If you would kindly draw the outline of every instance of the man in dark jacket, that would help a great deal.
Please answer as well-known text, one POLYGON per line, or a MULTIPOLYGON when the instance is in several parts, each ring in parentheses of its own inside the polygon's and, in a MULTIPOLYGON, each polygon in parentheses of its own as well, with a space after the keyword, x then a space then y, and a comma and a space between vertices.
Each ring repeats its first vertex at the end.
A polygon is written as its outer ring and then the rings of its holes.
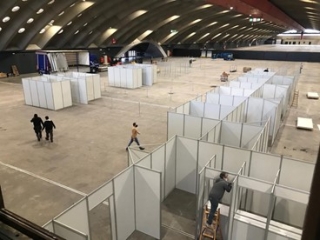
POLYGON ((49 140, 49 136, 52 143, 53 141, 53 128, 57 128, 56 127, 52 120, 51 121, 47 115, 45 118, 46 119, 43 125, 43 129, 45 129, 46 133, 46 140, 49 140))
POLYGON ((223 196, 225 191, 230 192, 232 188, 232 183, 228 182, 228 174, 225 172, 223 172, 219 175, 221 176, 217 179, 215 179, 214 184, 209 194, 209 200, 211 204, 211 207, 207 222, 207 226, 209 226, 212 224, 215 212, 216 212, 218 205, 221 200, 223 196))
POLYGON ((31 120, 30 122, 32 122, 34 126, 34 130, 36 134, 38 140, 39 142, 42 137, 42 132, 43 122, 41 118, 36 114, 34 114, 34 116, 31 120))

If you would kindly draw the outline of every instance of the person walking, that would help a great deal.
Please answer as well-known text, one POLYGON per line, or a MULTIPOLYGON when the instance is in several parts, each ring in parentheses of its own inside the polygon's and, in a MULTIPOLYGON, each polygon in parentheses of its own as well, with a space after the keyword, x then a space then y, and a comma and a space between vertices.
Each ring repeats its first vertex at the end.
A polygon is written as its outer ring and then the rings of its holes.
POLYGON ((43 122, 41 118, 36 114, 34 114, 34 117, 29 121, 32 122, 34 126, 34 130, 36 134, 36 136, 39 142, 42 137, 42 132, 43 122))
POLYGON ((45 118, 46 119, 43 125, 43 129, 45 129, 46 133, 46 138, 44 139, 49 140, 49 137, 52 143, 53 141, 53 128, 57 128, 56 127, 52 120, 51 121, 47 115, 45 118))
POLYGON ((138 133, 139 135, 140 133, 137 128, 138 128, 138 125, 134 122, 133 124, 131 138, 126 149, 128 152, 128 148, 133 142, 134 141, 135 141, 139 147, 140 150, 144 150, 146 148, 141 147, 137 137, 138 133))
POLYGON ((225 191, 230 192, 232 188, 232 183, 230 182, 228 182, 228 174, 225 172, 221 172, 220 177, 214 180, 214 184, 209 194, 209 200, 211 204, 211 208, 210 211, 206 224, 207 227, 211 226, 214 218, 214 215, 217 209, 219 203, 223 197, 225 191))

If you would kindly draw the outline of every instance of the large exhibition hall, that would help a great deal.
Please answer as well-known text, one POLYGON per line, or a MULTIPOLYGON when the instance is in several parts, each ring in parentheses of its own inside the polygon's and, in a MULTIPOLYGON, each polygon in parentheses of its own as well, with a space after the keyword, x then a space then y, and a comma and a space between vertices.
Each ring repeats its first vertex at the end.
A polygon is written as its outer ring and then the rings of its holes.
POLYGON ((0 2, 0 240, 150 240, 154 239, 173 240, 204 239, 221 240, 320 240, 320 185, 320 159, 318 155, 320 136, 319 96, 320 92, 320 35, 319 0, 121 0, 117 1, 95 0, 4 0, 0 2))

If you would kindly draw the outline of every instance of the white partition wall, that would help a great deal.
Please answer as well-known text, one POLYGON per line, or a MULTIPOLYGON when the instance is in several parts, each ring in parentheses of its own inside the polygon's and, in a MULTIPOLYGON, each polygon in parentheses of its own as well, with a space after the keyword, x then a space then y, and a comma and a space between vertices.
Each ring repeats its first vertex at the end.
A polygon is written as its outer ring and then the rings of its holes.
POLYGON ((138 88, 142 86, 142 69, 137 67, 113 66, 115 67, 108 67, 108 72, 109 86, 119 87, 124 88, 138 88))
POLYGON ((25 102, 28 105, 49 109, 53 110, 57 110, 71 106, 72 106, 71 89, 70 80, 64 80, 57 82, 51 82, 50 80, 43 77, 35 77, 33 78, 23 78, 22 83, 24 92, 25 102))

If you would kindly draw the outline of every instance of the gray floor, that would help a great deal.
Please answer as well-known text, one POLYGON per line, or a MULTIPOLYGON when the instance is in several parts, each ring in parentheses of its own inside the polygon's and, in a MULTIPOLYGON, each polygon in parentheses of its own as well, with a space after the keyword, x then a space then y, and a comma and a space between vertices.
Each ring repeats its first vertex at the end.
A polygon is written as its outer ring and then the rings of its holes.
MULTIPOLYGON (((237 66, 238 71, 230 75, 229 79, 242 75, 242 67, 263 67, 279 71, 287 69, 289 74, 298 69, 301 63, 289 62, 238 60, 230 62, 217 59, 198 59, 187 69, 188 58, 170 58, 167 64, 171 64, 171 74, 168 67, 159 73, 158 82, 151 87, 144 87, 132 90, 109 87, 106 72, 101 73, 102 81, 103 97, 86 105, 77 105, 58 111, 51 111, 25 105, 20 77, 0 79, 0 179, 6 207, 12 211, 38 224, 42 225, 78 200, 84 194, 89 193, 108 180, 127 166, 127 154, 125 148, 130 136, 132 122, 138 122, 141 133, 140 141, 148 152, 166 141, 166 129, 167 111, 221 84, 219 75, 224 71, 228 71, 233 65, 237 66), (34 112, 43 117, 48 114, 57 127, 54 133, 54 142, 37 141, 30 122, 34 112)), ((299 92, 299 106, 290 110, 281 128, 271 152, 286 155, 315 163, 320 138, 317 125, 320 121, 317 110, 320 104, 318 100, 306 100, 307 91, 320 92, 320 85, 317 79, 320 73, 320 63, 305 63, 297 88, 299 92), (295 126, 296 117, 312 117, 314 124, 314 131, 297 130, 295 126)), ((163 220, 167 225, 162 229, 163 239, 190 239, 176 232, 182 229, 185 233, 193 234, 192 226, 194 210, 187 207, 194 204, 193 197, 181 197, 184 193, 174 192, 163 204, 163 220), (181 214, 178 207, 190 210, 181 214), (179 200, 183 202, 180 207, 179 200)), ((94 229, 102 226, 93 239, 106 239, 105 235, 110 229, 102 223, 108 223, 108 217, 101 217, 99 213, 108 211, 105 205, 100 205, 90 213, 94 229)), ((129 239, 151 239, 135 232, 129 239)))

